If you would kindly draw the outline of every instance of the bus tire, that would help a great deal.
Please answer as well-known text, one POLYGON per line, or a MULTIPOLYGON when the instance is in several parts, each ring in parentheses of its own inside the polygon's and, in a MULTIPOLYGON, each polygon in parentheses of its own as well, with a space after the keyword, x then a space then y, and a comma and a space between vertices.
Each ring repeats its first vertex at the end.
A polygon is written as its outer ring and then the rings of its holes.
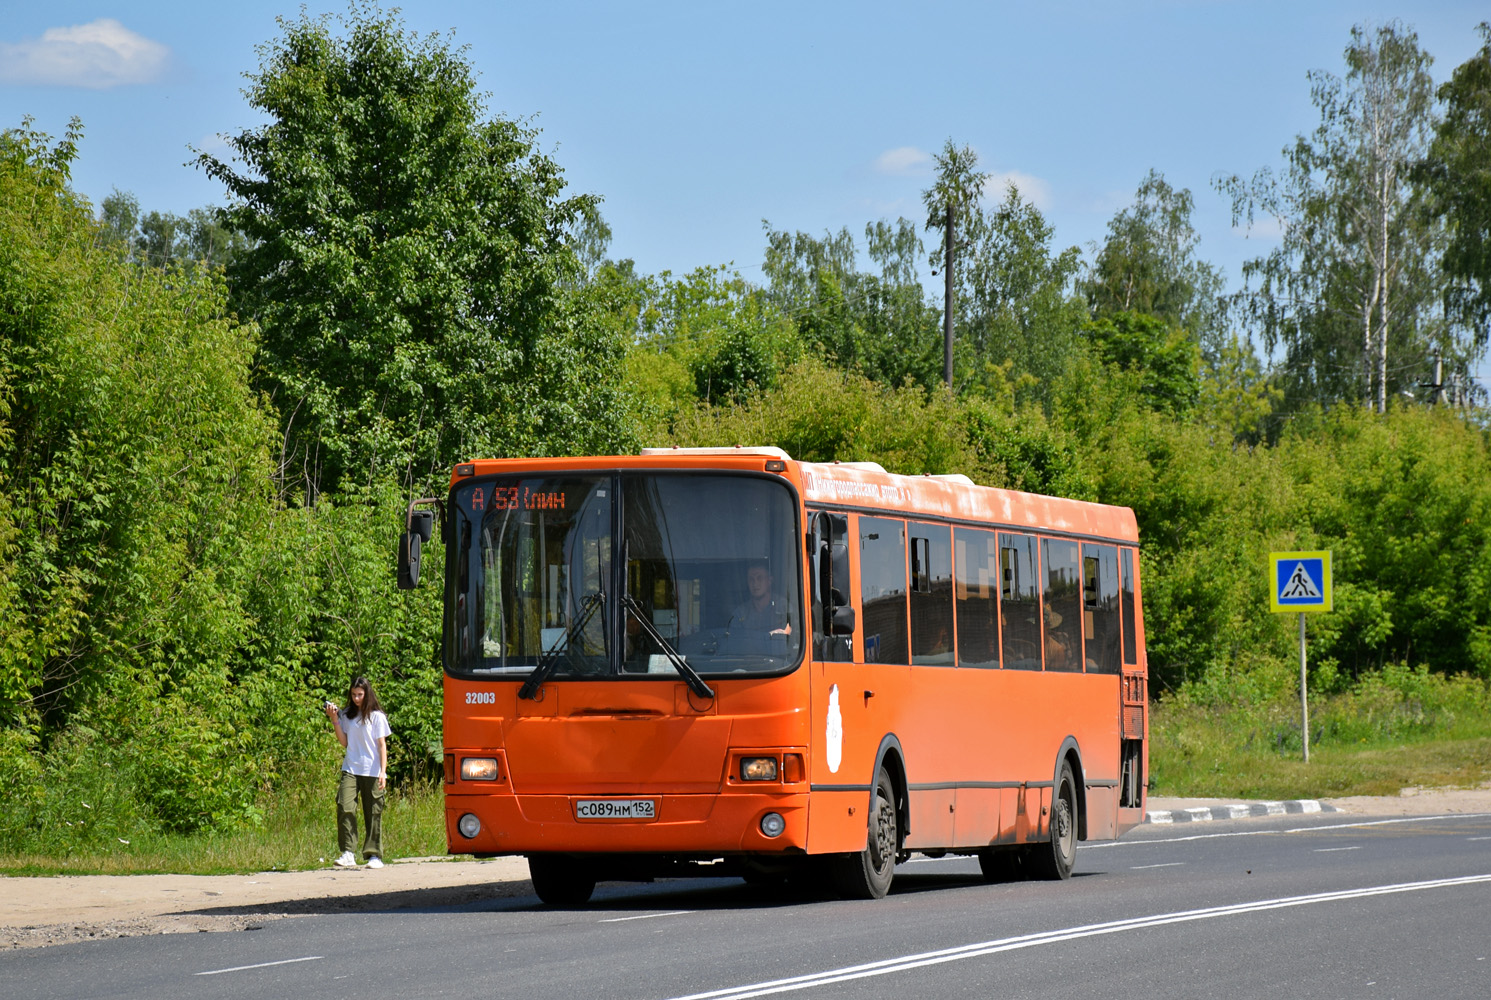
POLYGON ((867 825, 867 845, 861 852, 833 858, 832 873, 835 886, 842 897, 850 899, 879 899, 886 895, 893 879, 896 856, 900 848, 900 836, 897 815, 895 787, 888 773, 883 768, 878 773, 872 806, 867 825))
POLYGON ((594 876, 580 860, 562 855, 532 855, 528 857, 532 885, 535 892, 544 904, 559 906, 570 906, 583 904, 590 899, 596 884, 594 876))
POLYGON ((1037 877, 1054 880, 1064 880, 1070 878, 1075 864, 1079 823, 1079 807, 1075 781, 1070 762, 1063 760, 1053 793, 1050 823, 1050 842, 1032 845, 1029 849, 1033 872, 1037 877))

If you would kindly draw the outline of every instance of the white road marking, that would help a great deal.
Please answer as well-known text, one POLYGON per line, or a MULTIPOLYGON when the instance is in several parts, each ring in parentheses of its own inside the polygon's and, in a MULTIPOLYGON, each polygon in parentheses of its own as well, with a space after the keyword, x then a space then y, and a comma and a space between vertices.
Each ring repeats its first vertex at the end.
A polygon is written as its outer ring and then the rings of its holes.
POLYGON ((1172 863, 1164 863, 1139 866, 1131 866, 1131 870, 1141 870, 1177 866, 1182 866, 1186 863, 1178 862, 1172 863))
POLYGON ((671 916, 688 914, 695 911, 670 911, 664 912, 640 915, 618 918, 610 918, 598 921, 602 923, 621 922, 671 916))
POLYGON ((1326 824, 1277 830, 1254 830, 1201 834, 1161 839, 1147 839, 1116 840, 1077 845, 1080 850, 1094 850, 1118 847, 1133 847, 1211 839, 1252 836, 1303 833, 1327 830, 1353 829, 1385 825, 1425 822, 1452 819, 1484 818, 1491 817, 1491 813, 1468 813, 1418 817, 1412 817, 1338 824, 1326 824))
POLYGON ((255 964, 194 973, 194 975, 201 976, 214 975, 231 972, 242 971, 322 959, 324 956, 308 956, 303 957, 255 964))
POLYGON ((687 995, 673 1000, 738 1000, 799 990, 899 972, 998 953, 1126 931, 1152 928, 1166 925, 1294 907, 1430 889, 1491 883, 1491 874, 1385 885, 1161 914, 1105 923, 1086 925, 965 945, 798 976, 687 995))
POLYGON ((1351 851, 1361 849, 1360 846, 1349 846, 1347 847, 1330 848, 1320 849, 1316 849, 1314 853, 1325 853, 1351 851))
POLYGON ((1477 837, 1472 837, 1466 839, 1469 841, 1480 841, 1491 840, 1491 837, 1479 836, 1477 837))

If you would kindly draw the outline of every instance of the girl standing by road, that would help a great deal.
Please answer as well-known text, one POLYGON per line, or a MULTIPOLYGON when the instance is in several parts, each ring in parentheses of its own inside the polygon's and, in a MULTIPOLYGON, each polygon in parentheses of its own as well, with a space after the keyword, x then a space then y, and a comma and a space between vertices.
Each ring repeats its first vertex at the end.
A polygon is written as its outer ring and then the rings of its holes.
POLYGON ((338 740, 346 749, 337 794, 338 837, 340 853, 334 863, 340 867, 356 867, 355 850, 357 838, 356 805, 361 797, 364 829, 363 854, 369 868, 381 868, 381 818, 386 790, 387 738, 392 730, 367 677, 358 677, 349 687, 347 708, 339 710, 330 701, 325 704, 326 715, 333 722, 338 740))

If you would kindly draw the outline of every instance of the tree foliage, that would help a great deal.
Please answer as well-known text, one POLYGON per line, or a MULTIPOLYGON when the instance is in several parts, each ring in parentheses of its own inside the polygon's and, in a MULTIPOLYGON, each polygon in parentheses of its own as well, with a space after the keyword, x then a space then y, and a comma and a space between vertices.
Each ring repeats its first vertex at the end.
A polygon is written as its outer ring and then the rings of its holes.
POLYGON ((1036 206, 1012 184, 1006 188, 1004 200, 991 212, 980 211, 969 219, 966 227, 967 257, 958 299, 962 306, 964 333, 958 349, 959 386, 969 392, 998 392, 1009 375, 1014 377, 1023 395, 1048 403, 1055 381, 1082 352, 1080 329, 1090 314, 1073 286, 1081 267, 1077 247, 1055 248, 1053 227, 1036 206))
POLYGON ((900 218, 893 223, 883 220, 865 226, 865 249, 869 259, 881 269, 879 274, 859 269, 858 245, 847 229, 819 238, 800 232, 773 231, 768 227, 763 270, 770 300, 797 325, 804 346, 832 364, 886 384, 898 385, 908 380, 929 388, 940 378, 941 345, 935 310, 929 305, 917 275, 917 261, 924 250, 914 224, 900 218))
POLYGON ((1491 21, 1479 25, 1483 48, 1455 70, 1450 80, 1438 90, 1446 110, 1438 127, 1422 173, 1433 199, 1432 210, 1446 221, 1450 232, 1442 264, 1446 280, 1445 299, 1449 311, 1473 330, 1475 346, 1484 349, 1491 324, 1491 21))
POLYGON ((1245 265, 1243 303, 1269 351, 1285 350, 1284 385, 1292 405, 1360 398, 1385 413, 1388 400, 1427 376, 1433 346, 1462 359, 1464 351, 1437 315, 1441 294, 1436 266, 1443 232, 1419 209, 1409 167, 1426 153, 1435 124, 1429 55, 1420 49, 1414 32, 1394 21, 1371 35, 1355 27, 1345 53, 1346 75, 1311 72, 1312 99, 1321 114, 1320 126, 1285 149, 1286 169, 1281 178, 1265 168, 1248 183, 1233 175, 1219 184, 1233 199, 1234 220, 1251 224, 1258 215, 1278 220, 1284 229, 1280 246, 1245 265))
POLYGON ((1185 332, 1145 313, 1119 312, 1088 323, 1083 330, 1100 361, 1137 374, 1141 380, 1140 391, 1149 406, 1183 419, 1194 407, 1200 393, 1200 351, 1185 332))
POLYGON ((1120 211, 1109 223, 1108 234, 1081 286, 1096 320, 1117 313, 1142 313, 1189 332, 1202 346, 1213 348, 1221 333, 1222 319, 1218 305, 1224 283, 1218 269, 1197 257, 1196 248, 1200 238, 1192 226, 1193 198, 1189 189, 1176 190, 1153 168, 1141 182, 1132 205, 1120 211))
POLYGON ((98 215, 100 240, 107 245, 117 247, 127 258, 140 263, 156 266, 195 264, 225 268, 248 247, 248 242, 243 235, 223 225, 222 209, 213 206, 191 209, 185 217, 153 210, 142 215, 135 195, 116 190, 102 200, 98 215))
POLYGON ((231 268, 234 309, 261 326, 263 384, 282 415, 289 467, 311 494, 395 473, 409 484, 434 476, 460 456, 588 450, 624 437, 622 400, 615 376, 622 349, 562 292, 584 274, 568 239, 594 206, 589 197, 564 197, 561 167, 536 149, 536 132, 517 121, 485 117, 468 60, 439 37, 409 35, 392 14, 358 3, 342 19, 280 19, 282 37, 260 48, 261 68, 249 77, 248 99, 269 121, 227 138, 244 169, 205 153, 196 162, 234 196, 225 218, 255 243, 231 268))

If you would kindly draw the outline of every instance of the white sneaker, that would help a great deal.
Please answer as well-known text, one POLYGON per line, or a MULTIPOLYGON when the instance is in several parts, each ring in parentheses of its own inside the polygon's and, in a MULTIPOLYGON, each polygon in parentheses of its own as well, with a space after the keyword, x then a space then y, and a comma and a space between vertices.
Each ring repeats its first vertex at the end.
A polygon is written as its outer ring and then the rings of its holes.
POLYGON ((379 869, 383 867, 383 863, 380 857, 376 856, 372 856, 366 861, 366 866, 370 869, 379 869))
POLYGON ((356 867, 356 861, 352 852, 348 851, 344 851, 334 861, 334 866, 346 868, 351 867, 356 867))

